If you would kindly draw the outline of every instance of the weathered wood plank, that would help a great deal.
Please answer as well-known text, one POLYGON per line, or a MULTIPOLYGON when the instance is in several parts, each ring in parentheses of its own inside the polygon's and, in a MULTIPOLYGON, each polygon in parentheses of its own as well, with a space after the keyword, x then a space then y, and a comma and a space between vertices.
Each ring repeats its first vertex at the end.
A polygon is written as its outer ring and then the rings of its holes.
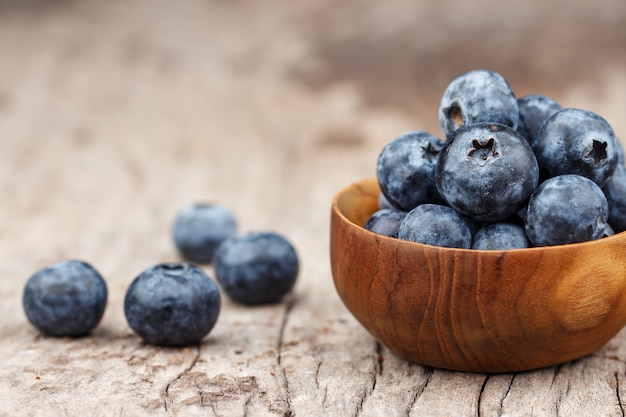
MULTIPOLYGON (((438 370, 403 361, 375 342, 346 310, 333 289, 328 256, 330 202, 337 190, 373 173, 378 151, 392 138, 408 129, 438 129, 434 103, 451 75, 477 63, 469 54, 461 54, 449 40, 466 39, 469 45, 484 45, 477 36, 478 16, 465 27, 442 17, 440 28, 456 36, 428 36, 449 2, 367 2, 298 1, 272 8, 260 1, 225 2, 188 0, 177 2, 136 0, 128 2, 0 0, 0 190, 3 200, 0 216, 0 415, 21 416, 200 416, 454 416, 623 416, 626 405, 626 334, 624 330, 595 355, 562 365, 522 374, 483 375, 438 370), (184 203, 212 199, 234 209, 242 230, 272 229, 286 234, 297 248, 303 265, 295 293, 279 305, 249 308, 225 300, 217 326, 200 345, 181 349, 146 346, 127 327, 122 308, 125 289, 139 272, 153 263, 178 259, 169 235, 174 214, 184 203), (21 308, 21 292, 26 279, 39 267, 63 258, 84 258, 102 272, 109 286, 109 302, 103 321, 90 336, 74 340, 43 337, 27 324, 21 308)), ((623 24, 626 8, 621 0, 609 0, 594 12, 563 2, 564 16, 550 23, 603 24, 595 39, 572 34, 570 40, 550 31, 558 51, 569 50, 578 61, 605 62, 607 67, 567 65, 572 58, 557 54, 528 63, 533 51, 521 50, 515 38, 547 48, 548 41, 534 37, 534 21, 556 6, 533 1, 508 13, 520 19, 507 26, 507 36, 524 59, 529 73, 520 75, 520 60, 501 61, 502 54, 479 55, 480 62, 511 73, 513 87, 524 93, 540 85, 568 106, 586 107, 605 115, 621 138, 626 137, 624 86, 626 82, 623 24), (570 79, 562 70, 571 67, 570 79)), ((497 1, 483 0, 471 7, 495 8, 497 1)))

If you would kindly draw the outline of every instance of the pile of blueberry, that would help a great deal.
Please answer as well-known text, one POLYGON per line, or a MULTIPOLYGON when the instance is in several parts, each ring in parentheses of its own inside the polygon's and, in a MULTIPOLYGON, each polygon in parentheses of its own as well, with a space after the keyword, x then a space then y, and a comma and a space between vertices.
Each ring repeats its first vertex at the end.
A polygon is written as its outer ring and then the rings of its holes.
MULTIPOLYGON (((299 270, 299 261, 295 249, 285 237, 273 232, 252 232, 240 235, 233 215, 226 209, 216 204, 193 204, 181 209, 173 225, 173 240, 179 252, 188 262, 161 263, 148 268, 139 274, 128 287, 124 301, 124 312, 130 328, 148 343, 158 345, 182 346, 197 343, 212 330, 219 316, 221 305, 220 287, 234 301, 247 305, 275 304, 293 289, 299 270), (213 263, 217 283, 210 278, 198 264, 213 263)), ((88 333, 101 321, 107 302, 107 286, 101 274, 91 265, 79 260, 66 260, 45 267, 30 277, 23 292, 23 306, 28 321, 41 332, 48 335, 77 337, 88 333)))
POLYGON ((376 173, 381 191, 379 209, 364 224, 364 228, 379 234, 436 246, 488 250, 500 250, 569 244, 597 239, 626 230, 626 175, 623 150, 612 128, 604 118, 588 110, 565 108, 549 96, 537 94, 516 98, 508 82, 498 73, 487 70, 474 70, 459 76, 447 86, 439 106, 439 119, 445 140, 424 131, 410 131, 396 138, 383 148, 377 160, 376 173))

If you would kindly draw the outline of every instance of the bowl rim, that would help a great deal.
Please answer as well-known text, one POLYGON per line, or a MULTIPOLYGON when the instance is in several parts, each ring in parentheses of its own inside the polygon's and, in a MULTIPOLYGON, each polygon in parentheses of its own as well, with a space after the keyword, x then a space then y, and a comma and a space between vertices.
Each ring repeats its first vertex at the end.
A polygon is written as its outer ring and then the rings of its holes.
POLYGON ((351 189, 365 185, 375 184, 380 193, 380 188, 376 177, 371 177, 363 178, 344 187, 336 193, 332 201, 332 211, 343 221, 351 227, 357 228, 368 235, 389 243, 399 243, 404 245, 419 247, 451 252, 481 254, 489 254, 489 256, 500 256, 504 254, 510 255, 517 253, 530 253, 534 251, 561 251, 564 249, 575 249, 583 247, 585 248, 615 240, 619 240, 626 239, 626 230, 612 235, 593 240, 559 245, 541 246, 535 246, 526 248, 491 250, 464 248, 455 248, 432 245, 395 238, 375 233, 354 222, 345 215, 339 208, 339 199, 351 189))

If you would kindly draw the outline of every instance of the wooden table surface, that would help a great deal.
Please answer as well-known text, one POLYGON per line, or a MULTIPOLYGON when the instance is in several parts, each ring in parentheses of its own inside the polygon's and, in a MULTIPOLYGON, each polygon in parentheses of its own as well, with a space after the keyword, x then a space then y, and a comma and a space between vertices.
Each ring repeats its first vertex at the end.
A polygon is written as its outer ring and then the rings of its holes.
POLYGON ((525 2, 505 8, 497 1, 457 2, 361 1, 302 0, 273 5, 256 0, 220 1, 1 0, 0 5, 0 301, 0 416, 141 416, 145 415, 288 416, 575 416, 623 416, 626 405, 626 332, 622 331, 602 349, 588 357, 546 369, 516 374, 486 375, 439 370, 401 361, 367 334, 345 308, 334 291, 329 262, 329 210, 334 193, 353 182, 373 175, 377 155, 385 144, 406 130, 423 129, 439 135, 436 113, 439 97, 451 78, 473 68, 492 68, 505 75, 518 96, 538 92, 551 95, 565 106, 586 108, 604 115, 621 138, 626 138, 626 8, 623 0, 592 2, 525 2), (129 328, 123 315, 123 298, 130 281, 142 270, 158 262, 180 260, 169 233, 177 209, 193 201, 213 201, 229 207, 237 217, 242 231, 273 230, 288 236, 300 254, 301 270, 294 293, 278 305, 250 308, 224 298, 219 322, 198 347, 166 348, 145 345, 129 328), (89 336, 77 339, 43 337, 28 323, 21 307, 22 288, 30 275, 47 264, 69 258, 88 260, 106 279, 109 291, 108 308, 99 326, 89 336))

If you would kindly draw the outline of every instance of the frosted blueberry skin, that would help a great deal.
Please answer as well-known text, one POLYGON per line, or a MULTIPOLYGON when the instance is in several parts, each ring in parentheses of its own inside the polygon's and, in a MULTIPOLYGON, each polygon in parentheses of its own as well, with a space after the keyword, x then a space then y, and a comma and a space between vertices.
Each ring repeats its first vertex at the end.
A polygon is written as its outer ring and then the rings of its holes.
POLYGON ((614 231, 618 233, 626 230, 626 168, 622 165, 618 165, 613 174, 607 181, 602 189, 607 200, 609 208, 608 223, 614 231))
POLYGON ((240 303, 250 305, 270 304, 279 302, 294 287, 299 271, 299 262, 297 254, 294 248, 288 240, 279 234, 271 232, 255 232, 233 237, 225 241, 219 246, 214 255, 213 261, 216 277, 223 291, 231 298, 240 303))
POLYGON ((549 96, 538 94, 533 94, 518 98, 519 120, 517 131, 532 144, 537 133, 543 123, 556 112, 562 109, 561 105, 549 96))
POLYGON ((503 250, 529 248, 529 241, 523 227, 512 223, 492 223, 480 228, 475 234, 473 238, 472 249, 483 250, 503 250))
POLYGON ((226 239, 235 235, 238 231, 237 223, 233 215, 226 208, 213 204, 192 204, 181 209, 176 218, 172 230, 174 242, 181 255, 188 261, 201 264, 210 263, 214 252, 218 245, 226 239))
POLYGON ((133 280, 126 293, 124 301, 124 310, 127 321, 132 330, 149 344, 169 346, 183 346, 197 343, 212 330, 219 316, 221 300, 218 286, 197 266, 187 263, 163 263, 151 267, 143 271, 133 280))
POLYGON ((23 294, 23 308, 29 322, 42 333, 53 336, 68 336, 73 337, 82 336, 90 332, 100 321, 105 311, 107 300, 107 286, 100 273, 89 264, 79 260, 67 260, 52 264, 38 271, 29 278, 25 286, 23 294))
POLYGON ((372 214, 367 220, 364 225, 364 228, 375 233, 386 236, 397 238, 399 227, 402 220, 403 220, 407 213, 396 209, 390 209, 381 209, 372 214))
POLYGON ((519 112, 517 100, 507 81, 498 73, 487 70, 475 70, 466 73, 453 80, 447 87, 441 99, 438 112, 440 125, 446 138, 451 137, 454 132, 464 126, 485 122, 503 124, 516 130, 519 120, 519 112))
POLYGON ((440 154, 436 169, 436 184, 440 194, 447 203, 461 214, 477 222, 496 222, 505 220, 520 210, 537 187, 539 179, 539 170, 537 161, 529 144, 519 133, 507 126, 487 123, 481 123, 466 126, 458 130, 452 138, 445 142, 440 154))
POLYGON ((424 131, 410 131, 396 138, 386 145, 379 155, 376 168, 377 179, 382 192, 391 205, 403 211, 408 211, 420 204, 427 203, 437 203, 442 201, 436 188, 434 174, 439 152, 443 144, 440 139, 424 131))
POLYGON ((529 201, 526 217, 525 231, 529 239, 534 246, 545 246, 560 245, 594 240, 603 237, 606 229, 608 214, 608 203, 600 187, 588 178, 572 174, 559 175, 542 182, 529 201))
POLYGON ((612 174, 618 164, 620 150, 613 129, 605 119, 595 113, 581 109, 567 108, 559 111, 553 115, 542 125, 533 142, 532 146, 537 158, 543 179, 565 174, 574 174, 586 177, 602 187, 612 174))
POLYGON ((434 246, 457 248, 470 248, 472 241, 472 236, 471 229, 468 223, 464 218, 451 208, 446 206, 434 204, 422 204, 409 212, 402 221, 398 233, 398 238, 404 240, 421 243, 434 246))
POLYGON ((382 209, 390 209, 399 210, 399 209, 389 202, 389 201, 384 194, 382 191, 379 195, 379 208, 382 209))

